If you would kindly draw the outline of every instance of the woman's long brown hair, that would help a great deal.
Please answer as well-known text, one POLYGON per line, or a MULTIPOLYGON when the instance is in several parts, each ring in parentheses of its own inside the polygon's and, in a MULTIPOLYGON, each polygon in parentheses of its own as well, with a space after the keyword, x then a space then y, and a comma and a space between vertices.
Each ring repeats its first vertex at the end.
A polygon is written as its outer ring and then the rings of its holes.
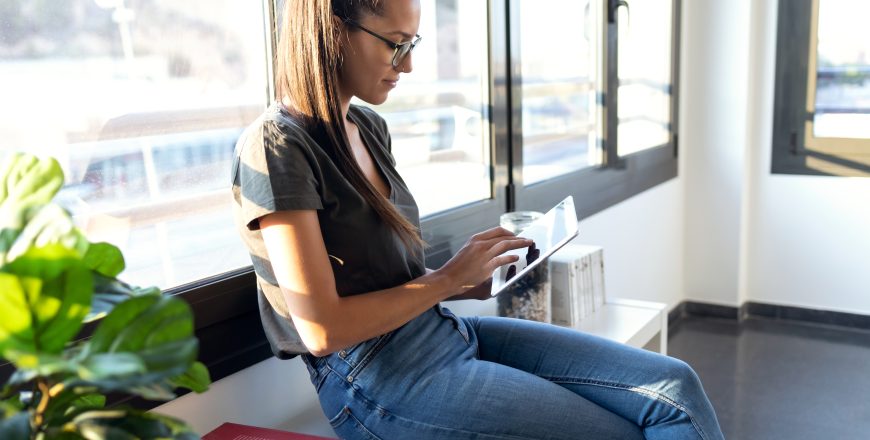
POLYGON ((407 247, 418 249, 424 246, 419 230, 397 210, 393 204, 379 193, 363 173, 353 155, 343 119, 338 91, 338 81, 341 56, 339 41, 341 20, 352 19, 357 21, 363 12, 377 14, 382 12, 381 0, 286 0, 276 57, 276 100, 281 101, 286 97, 292 104, 292 110, 301 115, 312 128, 323 130, 331 145, 324 145, 330 152, 337 167, 376 212, 399 236, 407 247))

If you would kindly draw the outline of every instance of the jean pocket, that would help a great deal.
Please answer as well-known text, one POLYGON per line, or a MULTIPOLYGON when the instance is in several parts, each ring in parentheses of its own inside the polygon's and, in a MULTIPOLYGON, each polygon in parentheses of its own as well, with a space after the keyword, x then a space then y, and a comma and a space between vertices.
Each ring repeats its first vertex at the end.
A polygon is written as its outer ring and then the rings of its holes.
POLYGON ((362 423, 352 412, 348 406, 344 406, 340 412, 328 421, 335 432, 341 439, 347 439, 381 440, 378 436, 373 433, 367 428, 362 423))
MULTIPOLYGON (((394 332, 387 333, 359 344, 358 344, 342 358, 344 362, 351 366, 351 371, 346 378, 349 382, 353 382, 370 362, 371 362, 392 337, 394 332)), ((338 357, 342 357, 341 351, 338 357)))
POLYGON ((470 340, 467 329, 461 319, 460 319, 451 311, 447 308, 443 307, 439 304, 434 307, 439 315, 452 321, 455 328, 460 334, 463 338, 467 344, 470 344, 470 340))

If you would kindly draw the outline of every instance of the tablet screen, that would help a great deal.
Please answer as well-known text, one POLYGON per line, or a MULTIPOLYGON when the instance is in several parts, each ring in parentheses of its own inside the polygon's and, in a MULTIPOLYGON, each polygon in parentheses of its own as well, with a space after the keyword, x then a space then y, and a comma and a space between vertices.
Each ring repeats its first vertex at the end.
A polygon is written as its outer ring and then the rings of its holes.
POLYGON ((497 268, 494 272, 491 290, 491 294, 495 296, 543 261, 553 253, 574 238, 578 233, 578 222, 572 195, 568 196, 544 215, 519 232, 517 236, 531 239, 535 242, 533 246, 507 252, 506 255, 517 255, 521 258, 517 262, 497 268))

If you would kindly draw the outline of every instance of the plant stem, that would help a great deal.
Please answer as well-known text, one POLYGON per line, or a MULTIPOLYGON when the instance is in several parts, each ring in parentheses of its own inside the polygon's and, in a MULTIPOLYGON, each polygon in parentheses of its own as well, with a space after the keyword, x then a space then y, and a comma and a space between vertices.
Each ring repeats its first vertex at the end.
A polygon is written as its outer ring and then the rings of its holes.
POLYGON ((42 430, 42 425, 44 422, 44 413, 47 408, 49 401, 51 398, 51 394, 49 385, 46 379, 42 378, 38 378, 36 381, 36 385, 40 392, 40 399, 35 411, 33 422, 34 426, 34 431, 38 432, 42 430))

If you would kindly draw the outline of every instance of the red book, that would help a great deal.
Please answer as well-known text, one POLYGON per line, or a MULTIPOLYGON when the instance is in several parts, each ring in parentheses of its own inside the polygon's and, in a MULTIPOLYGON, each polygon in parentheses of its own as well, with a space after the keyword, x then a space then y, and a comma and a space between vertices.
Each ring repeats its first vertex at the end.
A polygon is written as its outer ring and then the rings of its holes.
POLYGON ((328 438, 284 431, 232 423, 223 423, 219 427, 203 436, 202 440, 329 440, 328 438))

